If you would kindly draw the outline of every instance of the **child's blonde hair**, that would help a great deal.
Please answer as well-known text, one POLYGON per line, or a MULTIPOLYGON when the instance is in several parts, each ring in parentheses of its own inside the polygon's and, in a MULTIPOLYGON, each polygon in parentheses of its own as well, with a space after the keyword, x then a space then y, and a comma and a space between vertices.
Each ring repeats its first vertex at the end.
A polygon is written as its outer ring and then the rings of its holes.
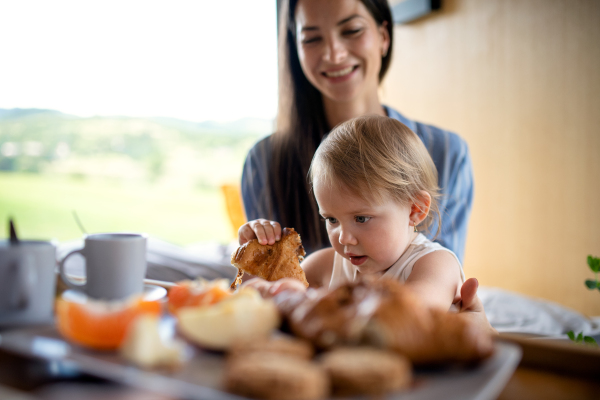
MULTIPOLYGON (((439 189, 437 185, 437 170, 426 148, 418 136, 402 123, 394 119, 381 116, 362 116, 345 122, 335 127, 319 146, 313 158, 309 172, 311 185, 317 181, 321 184, 345 188, 366 201, 379 203, 388 195, 403 205, 420 204, 420 191, 426 191, 431 197, 430 213, 419 226, 428 228, 432 224, 434 216, 439 216, 437 201, 439 197, 439 189)), ((440 232, 441 222, 436 233, 440 232)))

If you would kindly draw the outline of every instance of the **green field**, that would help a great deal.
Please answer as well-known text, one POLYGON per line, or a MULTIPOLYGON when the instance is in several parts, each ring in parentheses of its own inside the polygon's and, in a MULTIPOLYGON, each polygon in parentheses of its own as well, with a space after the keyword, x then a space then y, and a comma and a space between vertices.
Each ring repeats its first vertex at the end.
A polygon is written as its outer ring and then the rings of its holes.
MULTIPOLYGON (((65 241, 80 238, 82 234, 72 214, 75 210, 88 233, 116 231, 128 231, 143 232, 179 245, 185 245, 202 241, 215 241, 226 243, 235 238, 227 217, 222 196, 218 188, 204 187, 179 189, 157 184, 131 182, 117 179, 83 178, 16 172, 0 172, 0 223, 7 225, 8 218, 13 217, 20 237, 24 239, 54 239, 65 241)), ((1 228, 0 237, 8 237, 8 228, 1 228)))

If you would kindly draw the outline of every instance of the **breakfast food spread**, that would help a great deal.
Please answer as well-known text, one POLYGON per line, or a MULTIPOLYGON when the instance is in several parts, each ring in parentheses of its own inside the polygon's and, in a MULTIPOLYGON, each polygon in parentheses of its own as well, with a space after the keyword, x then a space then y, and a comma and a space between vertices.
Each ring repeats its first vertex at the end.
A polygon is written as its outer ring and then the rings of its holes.
MULTIPOLYGON (((224 362, 222 389, 234 394, 259 399, 280 399, 284 400, 323 399, 332 396, 381 396, 387 393, 410 388, 412 381, 412 364, 436 364, 446 362, 473 362, 489 356, 493 350, 493 343, 489 333, 460 315, 423 307, 408 287, 394 280, 382 279, 365 279, 342 285, 332 290, 284 291, 273 298, 263 299, 258 290, 248 286, 232 291, 227 280, 200 280, 180 282, 169 291, 168 310, 177 320, 177 331, 182 337, 204 349, 227 351, 227 358, 224 362), (283 317, 286 323, 280 330, 288 330, 293 336, 278 331, 283 317)), ((57 323, 59 332, 72 341, 96 349, 120 350, 124 359, 143 368, 175 368, 183 363, 184 343, 175 341, 164 341, 159 334, 161 306, 158 302, 146 302, 138 298, 112 304, 92 302, 82 304, 62 298, 57 301, 57 323)), ((264 246, 253 240, 239 247, 230 260, 239 269, 238 282, 244 272, 272 281, 289 277, 309 285, 299 263, 305 254, 298 233, 285 227, 281 240, 270 246, 264 246)))
POLYGON ((268 281, 275 281, 284 278, 291 278, 299 280, 308 288, 308 284, 304 272, 300 266, 300 261, 304 260, 305 252, 299 234, 292 228, 284 228, 281 239, 273 245, 263 245, 259 244, 257 239, 251 240, 238 248, 232 255, 231 260, 231 264, 240 270, 232 286, 233 289, 240 283, 243 272, 262 278, 268 281))

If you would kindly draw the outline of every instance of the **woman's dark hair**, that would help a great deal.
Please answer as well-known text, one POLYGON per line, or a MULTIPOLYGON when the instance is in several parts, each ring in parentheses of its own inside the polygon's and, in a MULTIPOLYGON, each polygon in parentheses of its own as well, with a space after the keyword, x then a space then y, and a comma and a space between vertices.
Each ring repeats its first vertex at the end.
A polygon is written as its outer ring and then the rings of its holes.
MULTIPOLYGON (((279 215, 269 215, 270 219, 277 217, 282 226, 295 228, 300 234, 304 244, 310 252, 316 250, 328 242, 325 226, 321 223, 317 205, 311 190, 307 176, 312 158, 322 139, 330 130, 325 116, 322 95, 306 78, 301 68, 296 45, 295 11, 298 0, 281 0, 279 30, 279 99, 276 132, 271 136, 272 154, 266 186, 266 193, 277 210, 279 215)), ((383 57, 379 77, 380 83, 386 73, 391 60, 393 37, 393 23, 390 9, 387 0, 360 0, 374 18, 378 26, 385 25, 389 33, 390 43, 387 54, 383 57)))

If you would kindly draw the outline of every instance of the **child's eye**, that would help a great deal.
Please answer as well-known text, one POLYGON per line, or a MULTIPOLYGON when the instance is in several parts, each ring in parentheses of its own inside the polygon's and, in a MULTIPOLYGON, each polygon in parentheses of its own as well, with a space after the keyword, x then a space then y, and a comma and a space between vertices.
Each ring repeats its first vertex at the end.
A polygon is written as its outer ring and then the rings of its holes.
POLYGON ((356 216, 355 219, 356 222, 360 223, 364 223, 371 219, 371 217, 363 216, 356 216))
POLYGON ((325 220, 330 224, 336 224, 338 222, 337 219, 336 219, 332 217, 325 218, 325 220))

